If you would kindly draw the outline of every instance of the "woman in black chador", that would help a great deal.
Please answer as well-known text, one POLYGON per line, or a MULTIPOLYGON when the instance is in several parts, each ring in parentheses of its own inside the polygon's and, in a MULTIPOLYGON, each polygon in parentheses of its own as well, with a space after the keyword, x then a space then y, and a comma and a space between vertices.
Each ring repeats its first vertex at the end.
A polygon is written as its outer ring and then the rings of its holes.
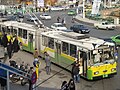
POLYGON ((4 34, 3 38, 2 36, 1 44, 5 47, 7 47, 8 42, 7 35, 8 34, 4 34))
POLYGON ((19 43, 17 37, 16 37, 13 43, 13 50, 14 52, 18 52, 20 48, 19 47, 19 43))
POLYGON ((9 43, 8 41, 7 48, 7 52, 10 60, 12 56, 12 45, 11 40, 9 43))
POLYGON ((69 90, 75 90, 75 83, 73 79, 70 79, 69 84, 68 82, 68 86, 69 90))

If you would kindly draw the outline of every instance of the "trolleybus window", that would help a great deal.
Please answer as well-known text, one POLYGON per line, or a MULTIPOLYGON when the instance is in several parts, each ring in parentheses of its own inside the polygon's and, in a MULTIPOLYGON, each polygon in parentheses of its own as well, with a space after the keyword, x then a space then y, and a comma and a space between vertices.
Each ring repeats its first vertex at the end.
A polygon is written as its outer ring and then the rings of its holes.
POLYGON ((0 26, 0 33, 1 31, 1 24, 0 26))
POLYGON ((26 39, 27 39, 27 30, 23 30, 23 38, 26 39))
POLYGON ((7 33, 10 34, 10 27, 7 27, 7 33))
POLYGON ((6 27, 2 27, 2 32, 5 33, 6 31, 6 27))
POLYGON ((99 49, 97 50, 93 50, 93 52, 91 52, 91 58, 93 61, 93 63, 102 63, 100 62, 104 63, 104 61, 113 59, 114 57, 113 58, 114 53, 113 55, 114 51, 114 48, 113 50, 114 47, 110 47, 112 48, 108 47, 106 48, 99 49))
POLYGON ((15 29, 13 29, 13 35, 17 35, 17 30, 15 29))
POLYGON ((71 44, 70 45, 70 56, 75 57, 76 57, 76 46, 71 44))
POLYGON ((48 47, 52 49, 54 49, 54 39, 52 38, 48 38, 48 47))
POLYGON ((69 55, 69 44, 64 42, 62 44, 62 52, 69 55))
POLYGON ((42 44, 43 46, 47 46, 47 41, 48 41, 46 36, 43 36, 42 34, 42 44))
POLYGON ((22 37, 22 29, 20 27, 18 30, 18 36, 22 37))

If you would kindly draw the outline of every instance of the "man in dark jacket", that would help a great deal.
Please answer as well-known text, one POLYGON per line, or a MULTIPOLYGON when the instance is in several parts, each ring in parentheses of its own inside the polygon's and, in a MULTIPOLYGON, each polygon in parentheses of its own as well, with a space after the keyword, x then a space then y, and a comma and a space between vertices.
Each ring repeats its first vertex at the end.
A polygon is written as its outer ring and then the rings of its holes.
POLYGON ((14 52, 18 52, 20 48, 19 49, 19 45, 17 37, 16 37, 14 41, 13 42, 13 50, 14 52))
POLYGON ((2 36, 1 44, 5 47, 7 47, 8 42, 7 35, 8 34, 4 34, 3 38, 2 36))
POLYGON ((10 60, 12 56, 12 43, 10 41, 7 45, 7 51, 9 58, 10 60))
POLYGON ((72 68, 72 78, 73 78, 75 82, 79 82, 80 81, 79 68, 79 63, 74 63, 73 67, 72 68))

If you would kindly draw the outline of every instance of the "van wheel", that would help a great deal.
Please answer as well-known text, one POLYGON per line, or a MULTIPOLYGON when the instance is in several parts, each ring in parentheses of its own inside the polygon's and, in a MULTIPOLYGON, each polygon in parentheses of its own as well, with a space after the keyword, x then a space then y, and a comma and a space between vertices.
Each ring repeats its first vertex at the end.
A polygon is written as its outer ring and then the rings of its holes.
POLYGON ((108 26, 107 28, 106 26, 106 30, 109 30, 108 26))
POLYGON ((97 25, 96 28, 97 29, 99 29, 97 25))

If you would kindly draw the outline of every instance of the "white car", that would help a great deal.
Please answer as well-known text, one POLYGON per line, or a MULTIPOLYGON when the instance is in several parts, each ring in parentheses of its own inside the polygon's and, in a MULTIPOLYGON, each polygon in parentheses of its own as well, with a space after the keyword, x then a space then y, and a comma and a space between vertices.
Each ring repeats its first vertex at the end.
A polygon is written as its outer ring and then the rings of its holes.
POLYGON ((110 29, 114 30, 116 27, 116 25, 108 23, 109 22, 102 22, 98 23, 94 23, 94 26, 98 29, 103 29, 110 30, 110 29))
POLYGON ((61 23, 55 23, 51 25, 52 30, 53 29, 63 31, 68 29, 61 23))
POLYGON ((51 17, 51 16, 47 14, 44 14, 40 15, 41 20, 42 19, 44 19, 48 20, 49 19, 50 21, 51 17))
POLYGON ((64 7, 60 6, 56 6, 49 8, 53 11, 60 11, 64 10, 64 7))
POLYGON ((28 16, 26 17, 27 21, 37 21, 37 18, 34 16, 28 16))

